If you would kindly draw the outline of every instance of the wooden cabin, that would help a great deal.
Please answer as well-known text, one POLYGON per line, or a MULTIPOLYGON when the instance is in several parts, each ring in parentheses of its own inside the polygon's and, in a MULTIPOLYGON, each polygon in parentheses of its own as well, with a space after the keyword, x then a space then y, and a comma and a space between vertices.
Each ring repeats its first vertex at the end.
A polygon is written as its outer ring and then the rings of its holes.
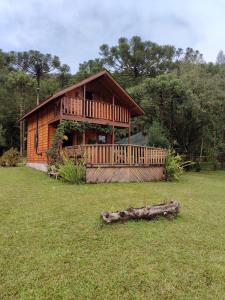
POLYGON ((140 116, 144 114, 143 110, 119 84, 115 80, 107 71, 102 71, 76 84, 62 90, 56 93, 47 99, 23 116, 19 121, 26 120, 27 126, 27 166, 41 170, 46 172, 48 161, 46 154, 51 145, 57 126, 61 120, 74 120, 78 122, 86 122, 99 125, 105 127, 110 125, 113 130, 109 133, 103 133, 98 130, 90 129, 83 133, 74 131, 69 133, 68 140, 64 142, 63 146, 66 152, 70 155, 79 148, 85 153, 86 171, 86 182, 113 182, 144 181, 159 180, 163 178, 163 168, 165 156, 165 150, 158 148, 154 148, 135 145, 130 145, 131 122, 131 118, 140 116), (128 144, 124 145, 115 144, 115 128, 120 129, 127 129, 128 139, 128 144))

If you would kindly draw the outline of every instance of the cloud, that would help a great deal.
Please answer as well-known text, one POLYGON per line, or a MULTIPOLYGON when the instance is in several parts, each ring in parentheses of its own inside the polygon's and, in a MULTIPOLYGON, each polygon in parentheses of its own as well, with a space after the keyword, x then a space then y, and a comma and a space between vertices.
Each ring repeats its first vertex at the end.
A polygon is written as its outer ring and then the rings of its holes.
POLYGON ((129 38, 134 35, 140 35, 143 39, 150 40, 162 44, 172 44, 178 47, 185 48, 189 46, 200 50, 207 60, 214 60, 219 50, 224 48, 225 33, 223 29, 225 24, 225 19, 223 15, 225 4, 223 0, 201 0, 197 1, 191 0, 185 2, 178 0, 160 0, 156 1, 150 0, 84 0, 80 1, 76 0, 0 0, 0 47, 5 51, 15 50, 20 51, 34 49, 59 56, 62 62, 70 65, 73 71, 77 70, 79 63, 98 56, 99 46, 105 42, 113 46, 122 35, 129 38))

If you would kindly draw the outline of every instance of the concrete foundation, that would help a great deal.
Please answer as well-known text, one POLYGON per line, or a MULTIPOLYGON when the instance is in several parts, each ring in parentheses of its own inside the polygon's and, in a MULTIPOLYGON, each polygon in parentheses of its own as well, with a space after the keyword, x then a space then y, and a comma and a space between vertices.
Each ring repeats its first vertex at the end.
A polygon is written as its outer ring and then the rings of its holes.
POLYGON ((37 163, 27 162, 26 166, 32 168, 33 168, 40 171, 47 172, 48 167, 47 163, 37 163))

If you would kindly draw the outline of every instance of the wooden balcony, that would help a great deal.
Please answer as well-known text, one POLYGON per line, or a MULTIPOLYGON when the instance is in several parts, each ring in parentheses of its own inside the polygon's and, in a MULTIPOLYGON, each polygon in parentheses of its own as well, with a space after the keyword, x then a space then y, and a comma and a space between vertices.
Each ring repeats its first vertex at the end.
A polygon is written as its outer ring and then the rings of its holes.
POLYGON ((132 145, 103 144, 105 145, 98 144, 93 145, 81 145, 77 146, 65 147, 65 151, 69 157, 81 156, 84 157, 87 166, 149 166, 154 165, 163 166, 165 162, 166 151, 165 149, 149 147, 132 145))
POLYGON ((118 105, 116 105, 98 100, 86 100, 75 98, 64 97, 56 102, 55 109, 55 117, 60 116, 60 111, 63 117, 70 118, 70 119, 74 118, 79 120, 80 118, 87 119, 91 119, 102 120, 108 123, 117 122, 121 124, 128 125, 129 123, 129 110, 125 107, 118 105))

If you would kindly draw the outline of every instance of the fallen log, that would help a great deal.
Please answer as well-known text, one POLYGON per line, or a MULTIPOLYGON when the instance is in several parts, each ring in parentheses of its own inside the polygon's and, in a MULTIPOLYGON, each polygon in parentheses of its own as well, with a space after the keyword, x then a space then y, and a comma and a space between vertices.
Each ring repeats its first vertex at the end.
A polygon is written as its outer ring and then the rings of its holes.
POLYGON ((143 219, 150 220, 154 219, 158 217, 164 217, 169 219, 177 217, 178 214, 180 210, 180 206, 178 202, 176 201, 169 201, 171 202, 149 206, 138 208, 132 208, 132 207, 125 210, 113 212, 102 212, 100 217, 104 220, 103 221, 109 224, 110 223, 121 221, 136 220, 143 219))

